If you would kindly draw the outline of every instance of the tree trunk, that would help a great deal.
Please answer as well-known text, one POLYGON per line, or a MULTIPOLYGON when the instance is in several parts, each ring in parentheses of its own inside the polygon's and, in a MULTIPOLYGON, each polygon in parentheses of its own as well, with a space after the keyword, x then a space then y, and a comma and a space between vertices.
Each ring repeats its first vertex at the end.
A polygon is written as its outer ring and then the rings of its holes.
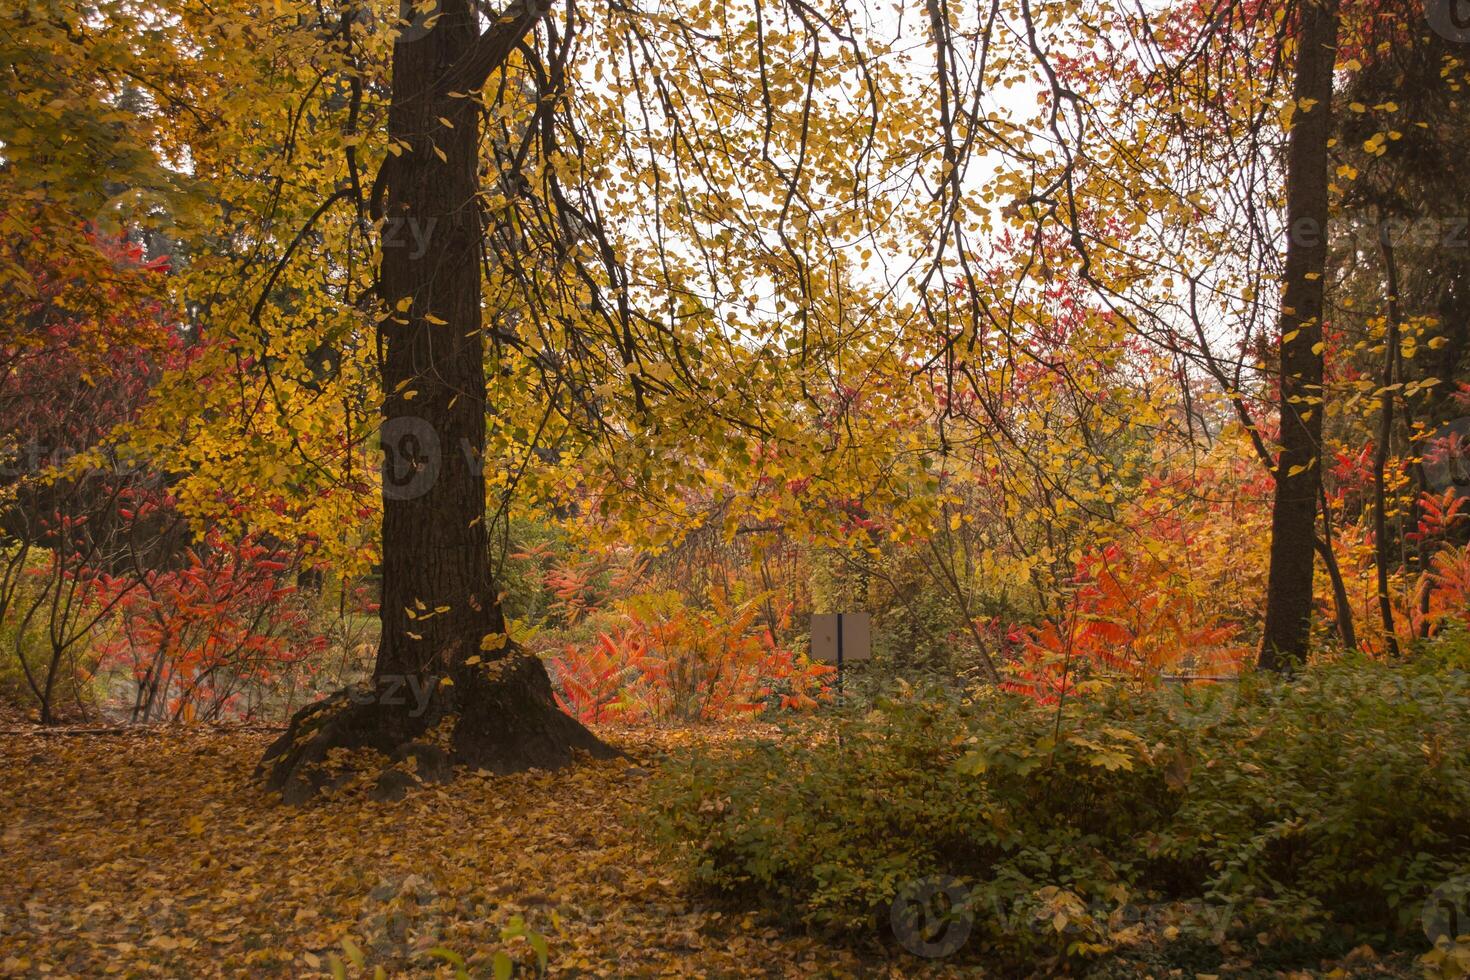
POLYGON ((1394 414, 1395 394, 1393 390, 1395 366, 1400 340, 1399 286, 1395 255, 1392 243, 1380 234, 1380 250, 1384 261, 1388 290, 1383 373, 1381 379, 1380 418, 1373 462, 1374 500, 1374 539, 1377 593, 1386 654, 1395 659, 1400 655, 1389 584, 1390 555, 1387 522, 1386 467, 1389 454, 1394 414))
MULTIPOLYGON (((1339 638, 1345 650, 1357 650, 1357 643, 1348 594, 1333 549, 1330 537, 1324 535, 1315 538, 1314 546, 1326 569, 1334 598, 1334 606, 1339 638)), ((1327 516, 1324 510, 1324 531, 1326 528, 1327 516)))
POLYGON ((1292 95, 1296 106, 1288 142, 1286 198, 1288 236, 1281 318, 1280 367, 1280 453, 1277 460, 1266 612, 1259 662, 1262 669, 1288 670, 1305 659, 1310 637, 1313 589, 1316 501, 1319 492, 1323 399, 1322 323, 1329 209, 1328 166, 1333 78, 1339 21, 1336 0, 1298 0, 1297 61, 1292 95))
POLYGON ((407 29, 394 51, 389 136, 403 152, 388 159, 378 181, 386 192, 380 286, 388 317, 381 326, 383 402, 382 633, 371 690, 345 691, 296 713, 286 734, 265 753, 269 784, 291 801, 306 799, 335 777, 325 766, 330 748, 375 748, 407 766, 386 769, 378 783, 384 795, 398 795, 417 778, 448 778, 450 762, 505 772, 566 765, 579 753, 613 754, 584 727, 557 709, 544 666, 508 643, 490 566, 485 487, 486 393, 482 323, 479 102, 462 94, 477 88, 540 14, 518 5, 489 32, 480 36, 469 0, 443 0, 431 25, 407 29))

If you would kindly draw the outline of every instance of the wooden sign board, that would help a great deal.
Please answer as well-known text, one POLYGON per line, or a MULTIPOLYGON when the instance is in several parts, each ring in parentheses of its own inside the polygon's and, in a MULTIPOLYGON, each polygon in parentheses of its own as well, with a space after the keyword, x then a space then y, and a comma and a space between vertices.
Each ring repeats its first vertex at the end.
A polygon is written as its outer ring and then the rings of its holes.
POLYGON ((842 663, 871 659, 872 651, 870 613, 862 612, 839 614, 819 614, 811 616, 811 644, 810 655, 813 660, 830 663, 838 663, 839 635, 841 639, 842 663))

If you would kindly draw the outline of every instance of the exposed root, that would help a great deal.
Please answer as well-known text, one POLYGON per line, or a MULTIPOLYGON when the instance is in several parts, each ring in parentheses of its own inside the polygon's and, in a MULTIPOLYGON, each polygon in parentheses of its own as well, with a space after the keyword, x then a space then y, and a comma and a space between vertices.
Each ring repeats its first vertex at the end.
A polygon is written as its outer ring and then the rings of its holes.
POLYGON ((378 752, 389 761, 377 778, 374 796, 396 800, 418 783, 448 781, 454 766, 466 766, 502 774, 532 769, 557 769, 574 763, 582 754, 605 759, 619 754, 556 706, 547 672, 537 657, 517 652, 491 663, 459 668, 451 678, 423 684, 423 699, 405 697, 398 685, 379 684, 377 691, 364 687, 344 689, 295 713, 285 733, 268 748, 255 772, 289 804, 299 804, 351 777, 334 763, 340 753, 378 752))

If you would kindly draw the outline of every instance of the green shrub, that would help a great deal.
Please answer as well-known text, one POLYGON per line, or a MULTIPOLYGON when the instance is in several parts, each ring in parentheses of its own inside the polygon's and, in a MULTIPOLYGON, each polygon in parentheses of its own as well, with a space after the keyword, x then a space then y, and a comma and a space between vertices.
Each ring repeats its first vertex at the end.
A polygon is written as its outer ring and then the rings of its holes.
POLYGON ((739 900, 761 903, 813 926, 846 931, 880 930, 906 883, 950 875, 966 888, 974 932, 970 947, 1034 964, 1040 957, 1094 955, 1145 930, 1220 941, 1227 932, 1323 946, 1411 937, 1427 892, 1470 867, 1470 683, 1465 672, 1398 668, 1357 661, 1316 668, 1291 681, 1248 678, 1238 686, 1152 692, 1097 690, 1057 710, 996 691, 966 701, 929 695, 884 700, 876 708, 779 741, 747 742, 718 757, 696 757, 669 767, 656 788, 656 830, 694 882, 739 900))
MULTIPOLYGON (((39 701, 26 673, 39 685, 44 686, 52 655, 49 635, 51 598, 42 591, 52 553, 39 548, 32 549, 23 562, 11 565, 17 554, 0 543, 0 563, 11 576, 9 583, 0 583, 0 702, 29 712, 39 708, 39 701)), ((69 714, 75 707, 93 702, 95 693, 88 681, 96 665, 96 658, 87 643, 79 643, 67 652, 59 665, 52 693, 52 710, 69 714)))

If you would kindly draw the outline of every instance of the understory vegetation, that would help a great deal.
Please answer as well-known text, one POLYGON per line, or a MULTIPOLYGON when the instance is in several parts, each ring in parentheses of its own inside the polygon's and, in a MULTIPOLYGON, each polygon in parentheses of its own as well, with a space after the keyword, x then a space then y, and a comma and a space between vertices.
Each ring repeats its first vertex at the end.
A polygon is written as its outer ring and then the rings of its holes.
POLYGON ((888 931, 890 911, 917 882, 943 882, 950 927, 973 932, 971 955, 1021 969, 1049 962, 1057 970, 1168 936, 1182 962, 1209 973, 1230 959, 1280 968, 1359 946, 1423 951, 1425 897, 1470 866, 1470 675, 1463 639, 1452 645, 1458 663, 1449 672, 1346 661, 1317 667, 1290 681, 1250 676, 1233 687, 1137 693, 1102 688, 1051 707, 992 690, 966 698, 914 689, 836 718, 810 739, 753 739, 719 757, 694 757, 668 769, 656 791, 661 835, 693 883, 745 904, 775 907, 812 926, 848 933, 888 931))

